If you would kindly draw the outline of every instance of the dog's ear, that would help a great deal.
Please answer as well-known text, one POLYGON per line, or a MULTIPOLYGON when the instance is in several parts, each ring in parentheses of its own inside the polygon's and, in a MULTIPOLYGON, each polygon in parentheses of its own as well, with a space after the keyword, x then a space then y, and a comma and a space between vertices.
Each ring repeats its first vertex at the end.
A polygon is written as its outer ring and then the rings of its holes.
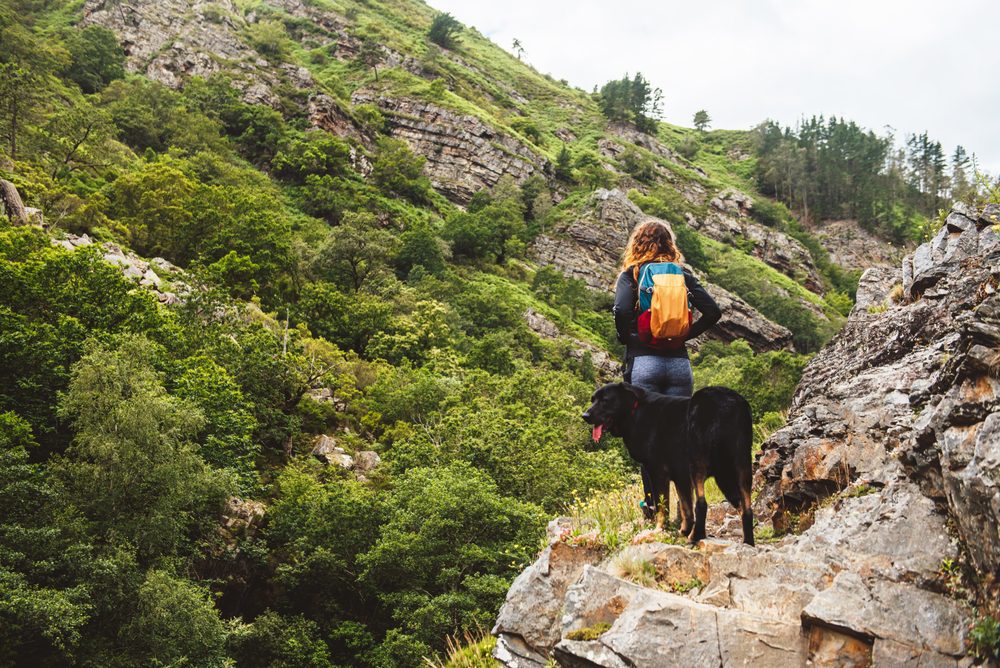
POLYGON ((644 389, 638 386, 628 383, 622 383, 622 387, 630 394, 633 396, 636 401, 643 401, 646 397, 647 393, 644 389))

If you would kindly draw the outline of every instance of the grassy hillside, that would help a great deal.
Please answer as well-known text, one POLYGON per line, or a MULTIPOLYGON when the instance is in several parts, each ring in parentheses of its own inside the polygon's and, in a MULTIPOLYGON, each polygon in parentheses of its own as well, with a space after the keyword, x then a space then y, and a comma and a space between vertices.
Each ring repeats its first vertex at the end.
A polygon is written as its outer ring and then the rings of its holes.
MULTIPOLYGON (((45 218, 48 230, 0 220, 0 501, 9 511, 0 520, 0 666, 14 665, 415 666, 445 650, 447 637, 489 626, 512 578, 534 556, 547 519, 572 501, 629 484, 635 471, 616 439, 591 445, 578 417, 599 377, 591 351, 618 355, 606 295, 533 263, 529 248, 540 230, 578 215, 595 187, 617 185, 647 212, 674 222, 685 251, 710 277, 794 332, 800 352, 755 354, 741 343, 709 346, 695 362, 698 382, 726 382, 750 395, 757 418, 770 424, 787 404, 807 355, 834 333, 850 286, 815 243, 810 247, 828 289, 820 296, 734 246, 713 241, 684 226, 685 214, 705 215, 707 197, 729 186, 754 194, 747 133, 659 127, 660 148, 608 124, 592 96, 540 74, 468 28, 451 51, 427 42, 434 11, 418 1, 200 4, 141 3, 144 19, 164 17, 165 32, 196 26, 247 50, 236 58, 199 52, 208 77, 186 77, 178 90, 126 70, 119 34, 80 19, 103 8, 112 21, 135 10, 130 4, 0 2, 0 171, 45 218), (546 171, 519 182, 503 177, 459 207, 431 186, 426 158, 392 135, 382 110, 350 102, 357 90, 423 100, 477 119, 555 166, 567 150, 566 172, 546 171), (335 134, 312 126, 309 109, 319 92, 332 98, 347 128, 335 134), (275 104, 255 103, 230 84, 248 75, 269 89, 275 104), (367 39, 385 47, 375 68, 341 54, 367 39), (140 271, 113 263, 117 249, 163 259, 140 271), (524 319, 529 308, 556 325, 558 334, 539 335, 524 319), (284 63, 308 69, 309 88, 296 88, 284 63), (603 139, 626 148, 617 158, 600 153, 603 139), (680 153, 693 137, 701 147, 687 159, 680 153), (332 28, 301 12, 324 12, 332 28), (681 194, 697 186, 701 200, 681 194)), ((811 239, 781 208, 766 224, 807 242, 811 239)), ((151 59, 170 56, 178 42, 171 33, 151 59)))

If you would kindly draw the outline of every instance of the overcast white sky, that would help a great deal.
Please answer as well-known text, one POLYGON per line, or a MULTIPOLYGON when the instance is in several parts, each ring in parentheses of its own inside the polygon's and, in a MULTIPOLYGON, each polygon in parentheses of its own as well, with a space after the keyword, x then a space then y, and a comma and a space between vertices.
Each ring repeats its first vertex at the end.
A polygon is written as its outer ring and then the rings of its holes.
POLYGON ((608 80, 638 70, 665 92, 664 120, 690 126, 693 113, 702 107, 710 113, 715 128, 747 129, 768 117, 790 125, 805 114, 840 115, 880 132, 890 125, 898 137, 927 130, 950 154, 957 143, 977 155, 981 166, 998 175, 1000 168, 1000 0, 704 0, 700 2, 616 0, 428 0, 431 5, 476 28, 508 51, 515 36, 524 44, 525 59, 537 68, 588 91, 608 80))

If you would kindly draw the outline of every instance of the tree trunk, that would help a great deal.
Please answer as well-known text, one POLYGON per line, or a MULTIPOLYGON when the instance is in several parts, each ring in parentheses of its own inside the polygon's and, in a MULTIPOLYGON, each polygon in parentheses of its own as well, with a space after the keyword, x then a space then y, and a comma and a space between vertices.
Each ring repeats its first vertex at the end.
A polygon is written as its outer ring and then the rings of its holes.
POLYGON ((28 213, 15 186, 10 182, 6 180, 0 179, 0 199, 3 203, 5 212, 11 221, 15 224, 24 225, 29 222, 28 213))

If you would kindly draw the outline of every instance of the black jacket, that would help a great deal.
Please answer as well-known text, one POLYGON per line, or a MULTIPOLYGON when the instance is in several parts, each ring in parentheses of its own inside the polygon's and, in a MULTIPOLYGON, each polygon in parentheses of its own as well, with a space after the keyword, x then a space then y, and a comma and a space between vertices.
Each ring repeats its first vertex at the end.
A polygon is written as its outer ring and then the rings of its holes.
MULTIPOLYGON (((636 321, 637 285, 632 268, 622 272, 617 280, 613 310, 618 339, 622 343, 626 345, 626 359, 631 359, 637 356, 650 355, 665 357, 687 357, 686 345, 674 350, 659 350, 646 346, 638 340, 636 321)), ((691 304, 701 315, 692 323, 690 331, 685 340, 693 339, 715 324, 721 317, 721 310, 714 300, 695 277, 685 269, 684 276, 691 304)))

